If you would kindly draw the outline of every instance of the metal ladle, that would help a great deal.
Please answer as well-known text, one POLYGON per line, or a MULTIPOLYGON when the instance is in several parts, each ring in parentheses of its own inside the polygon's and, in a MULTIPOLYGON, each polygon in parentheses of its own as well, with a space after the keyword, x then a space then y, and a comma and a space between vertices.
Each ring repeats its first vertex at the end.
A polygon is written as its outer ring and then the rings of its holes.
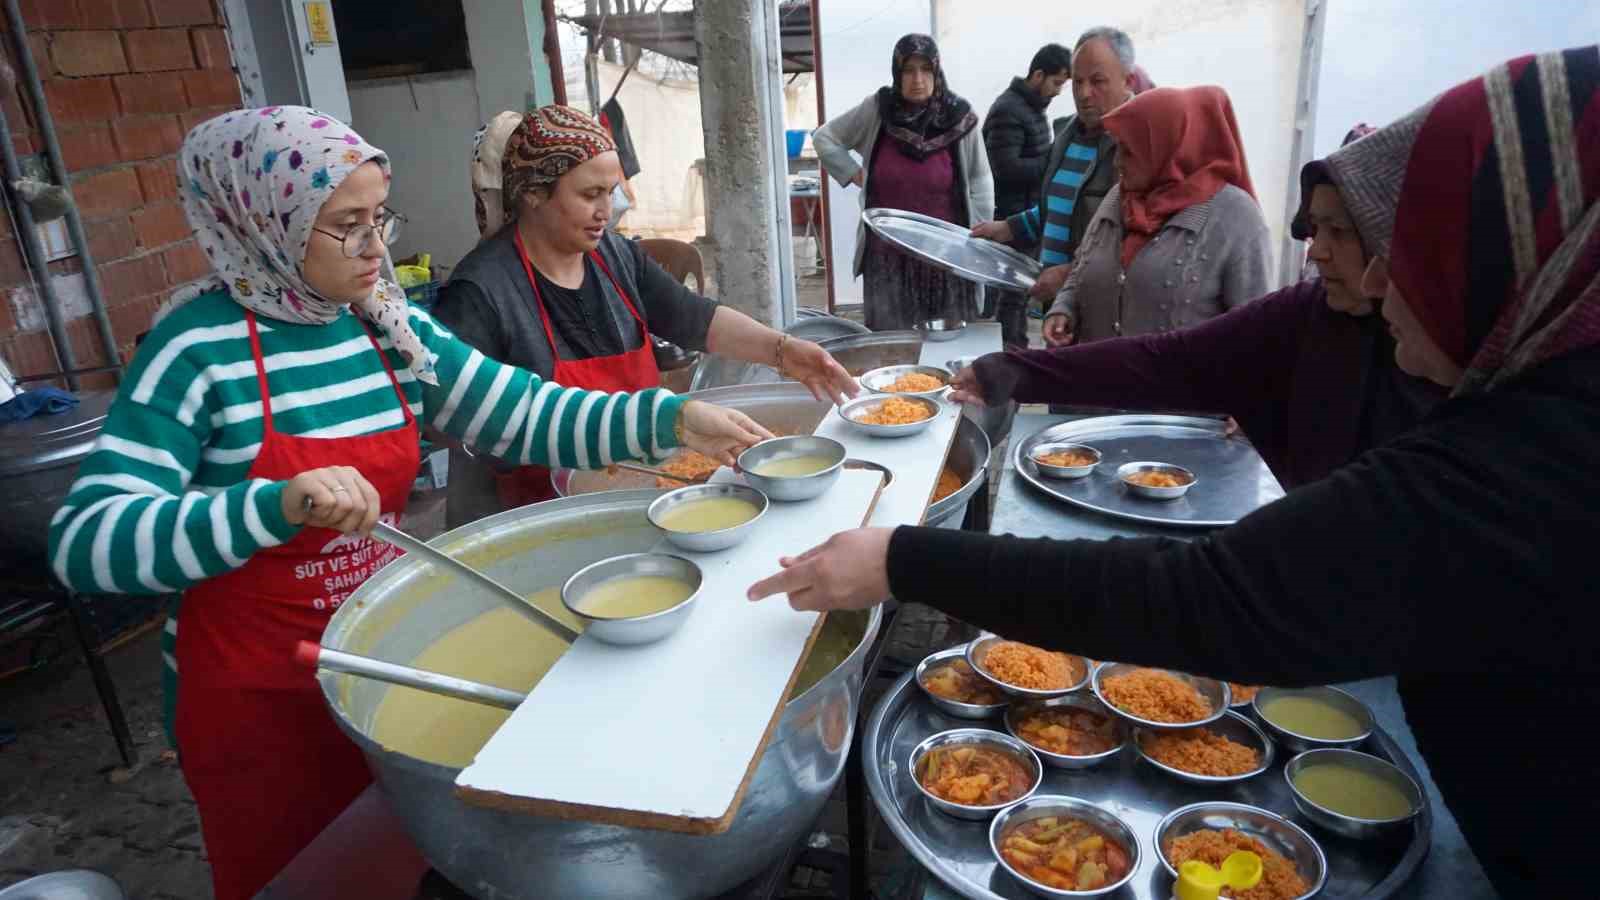
POLYGON ((525 698, 525 694, 451 676, 323 647, 315 643, 301 640, 294 653, 296 661, 305 666, 350 674, 502 709, 515 710, 525 698))

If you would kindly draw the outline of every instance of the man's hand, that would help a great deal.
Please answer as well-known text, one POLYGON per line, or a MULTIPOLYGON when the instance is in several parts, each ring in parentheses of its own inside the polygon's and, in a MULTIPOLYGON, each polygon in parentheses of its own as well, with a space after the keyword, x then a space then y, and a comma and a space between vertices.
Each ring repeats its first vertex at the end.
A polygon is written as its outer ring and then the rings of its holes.
POLYGON ((982 223, 973 227, 970 233, 972 237, 980 238, 1003 243, 1009 243, 1013 237, 1013 232, 1008 222, 1003 219, 982 223))
POLYGON ((1043 301, 1047 304, 1052 302, 1063 286, 1072 268, 1070 263, 1052 266, 1044 269, 1036 283, 1029 289, 1028 294, 1031 298, 1043 301))

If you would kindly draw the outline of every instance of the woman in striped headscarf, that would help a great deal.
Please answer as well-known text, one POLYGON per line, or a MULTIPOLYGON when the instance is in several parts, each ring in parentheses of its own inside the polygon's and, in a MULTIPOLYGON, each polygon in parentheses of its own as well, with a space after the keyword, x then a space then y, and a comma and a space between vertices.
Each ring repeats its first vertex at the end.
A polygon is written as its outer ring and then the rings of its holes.
MULTIPOLYGON (((1032 541, 919 528, 843 532, 751 589, 752 598, 787 592, 793 605, 810 609, 862 608, 889 596, 912 597, 1015 640, 1256 684, 1308 685, 1394 674, 1420 751, 1494 888, 1505 897, 1593 896, 1586 822, 1600 793, 1600 768, 1575 739, 1600 715, 1599 605, 1594 602, 1600 435, 1600 46, 1513 59, 1362 141, 1402 141, 1410 147, 1389 252, 1368 270, 1367 294, 1382 296, 1400 367, 1453 392, 1414 429, 1229 527, 1196 540, 1032 541), (1038 584, 1070 585, 1048 603, 1038 603, 1038 584)), ((1435 883, 1431 892, 1455 897, 1461 891, 1435 883)))

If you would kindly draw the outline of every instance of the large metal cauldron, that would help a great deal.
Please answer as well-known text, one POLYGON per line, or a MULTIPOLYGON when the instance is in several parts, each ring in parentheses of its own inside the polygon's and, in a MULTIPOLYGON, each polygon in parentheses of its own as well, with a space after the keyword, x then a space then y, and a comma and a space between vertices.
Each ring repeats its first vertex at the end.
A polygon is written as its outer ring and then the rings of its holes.
MULTIPOLYGON (((705 837, 531 816, 475 807, 456 799, 453 782, 460 771, 385 749, 367 735, 386 685, 325 671, 318 676, 325 696, 340 726, 361 747, 382 790, 429 862, 453 883, 482 900, 551 900, 555 898, 686 898, 712 896, 735 887, 770 865, 813 823, 842 772, 853 734, 867 648, 880 627, 880 609, 848 620, 863 633, 850 654, 815 685, 788 703, 729 831, 705 837)), ((555 500, 497 514, 432 540, 524 595, 559 584, 583 566, 609 556, 646 550, 660 539, 643 514, 655 491, 614 491, 555 500)), ((404 556, 364 583, 334 615, 323 637, 324 646, 399 661, 409 661, 444 632, 496 606, 499 600, 404 556)), ((649 766, 651 745, 672 735, 639 735, 640 765, 649 766)), ((583 753, 583 735, 551 735, 548 739, 567 743, 573 753, 583 753)), ((684 690, 715 690, 713 685, 685 685, 684 690)))
POLYGON ((42 415, 0 427, 0 514, 0 558, 42 558, 46 553, 50 523, 76 477, 78 465, 93 449, 116 391, 99 391, 79 394, 79 404, 70 411, 55 415, 42 415))
MULTIPOLYGON (((740 410, 776 433, 786 435, 811 433, 833 407, 830 403, 816 400, 804 386, 793 382, 722 387, 690 392, 684 396, 740 410)), ((958 426, 946 463, 962 478, 962 488, 929 507, 924 525, 959 528, 968 500, 984 484, 991 448, 988 436, 970 420, 964 418, 958 426)), ((654 489, 653 477, 627 472, 608 473, 602 470, 577 471, 564 469, 553 472, 552 479, 556 492, 563 497, 627 488, 654 489)), ((862 335, 866 338, 875 338, 883 335, 862 335)))

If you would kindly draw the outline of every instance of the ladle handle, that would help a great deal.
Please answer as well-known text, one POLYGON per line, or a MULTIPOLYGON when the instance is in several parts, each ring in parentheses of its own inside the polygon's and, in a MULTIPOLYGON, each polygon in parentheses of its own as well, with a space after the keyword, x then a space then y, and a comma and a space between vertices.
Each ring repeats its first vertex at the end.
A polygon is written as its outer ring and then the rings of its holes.
POLYGON ((394 527, 380 521, 373 527, 372 536, 443 567, 497 594, 507 604, 530 620, 569 644, 577 640, 579 633, 513 591, 471 566, 394 527))
POLYGON ((373 679, 467 701, 514 711, 527 695, 497 687, 363 656, 325 648, 309 641, 300 641, 295 652, 296 661, 309 668, 319 668, 373 679))

